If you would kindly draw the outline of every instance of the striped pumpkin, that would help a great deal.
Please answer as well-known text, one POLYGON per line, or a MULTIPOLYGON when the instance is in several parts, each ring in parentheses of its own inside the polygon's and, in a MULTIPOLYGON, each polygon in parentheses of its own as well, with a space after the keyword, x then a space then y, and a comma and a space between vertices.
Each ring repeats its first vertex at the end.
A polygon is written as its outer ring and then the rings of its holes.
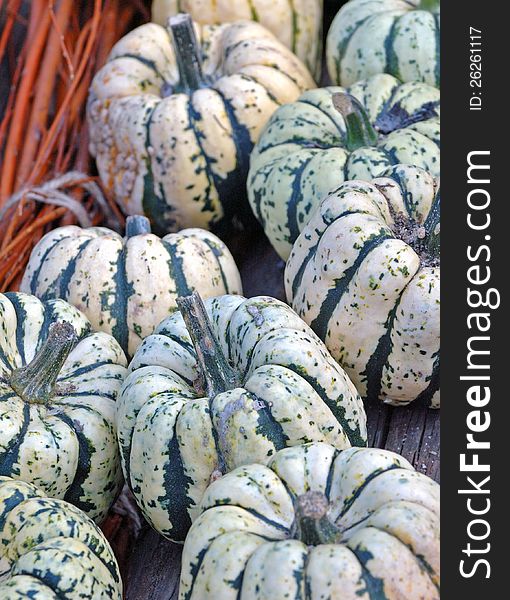
POLYGON ((189 229, 160 238, 150 232, 148 218, 137 216, 127 218, 125 238, 106 228, 98 227, 84 229, 74 226, 59 227, 45 235, 33 249, 20 289, 46 300, 59 297, 70 302, 87 316, 96 330, 101 330, 113 335, 121 345, 128 356, 132 355, 143 338, 152 333, 157 324, 176 309, 176 296, 189 294, 196 289, 205 297, 242 292, 239 272, 227 247, 214 234, 198 229, 189 229))
POLYGON ((326 48, 327 67, 331 80, 338 85, 349 86, 359 80, 381 73, 388 73, 404 81, 418 81, 439 87, 440 79, 440 0, 351 0, 341 7, 332 23, 327 37, 326 48))
POLYGON ((219 25, 194 26, 187 15, 172 17, 169 30, 154 23, 142 25, 122 38, 113 48, 106 64, 95 76, 89 94, 88 113, 91 141, 90 149, 95 158, 103 184, 126 214, 144 214, 149 217, 157 234, 188 227, 198 227, 220 231, 228 230, 233 221, 248 215, 245 186, 250 153, 262 127, 279 105, 296 99, 300 93, 315 84, 305 66, 263 26, 250 21, 219 25))
POLYGON ((178 312, 168 318, 138 348, 120 395, 117 415, 118 435, 125 476, 147 520, 164 536, 175 541, 183 541, 209 482, 237 466, 255 461, 265 463, 278 449, 310 441, 326 441, 340 448, 366 444, 366 419, 362 403, 353 385, 310 329, 287 305, 268 297, 255 297, 247 300, 238 296, 224 296, 206 301, 207 311, 195 294, 180 301, 185 321, 178 312))
POLYGON ((440 193, 435 181, 427 172, 413 167, 398 165, 371 182, 353 181, 344 184, 326 198, 296 242, 286 267, 285 282, 287 297, 296 311, 325 342, 333 357, 342 365, 364 397, 375 398, 396 406, 417 400, 435 408, 439 408, 440 320, 439 213, 440 193))
POLYGON ((252 154, 248 185, 249 198, 252 209, 272 244, 282 258, 287 259, 293 244, 322 199, 344 181, 354 179, 370 180, 393 164, 406 163, 427 169, 435 176, 439 174, 439 90, 422 83, 400 83, 391 75, 377 75, 348 89, 332 87, 305 92, 297 102, 281 107, 270 120, 252 154))
POLYGON ((50 499, 33 485, 6 477, 0 476, 0 599, 5 600, 20 600, 24 599, 45 600, 69 599, 122 600, 122 583, 116 559, 102 532, 84 513, 65 501, 50 499))
POLYGON ((439 546, 439 486, 433 480, 415 471, 408 461, 395 453, 379 449, 353 448, 341 451, 324 443, 313 443, 280 450, 266 466, 255 464, 240 467, 211 484, 202 500, 201 513, 191 528, 184 546, 179 600, 230 600, 258 598, 281 600, 291 598, 341 600, 438 600, 440 579, 439 546))
POLYGON ((76 309, 62 300, 42 302, 33 296, 20 293, 0 294, 0 474, 33 483, 49 496, 64 499, 76 505, 96 521, 101 521, 119 492, 122 479, 115 424, 115 401, 126 372, 126 359, 118 343, 104 332, 92 333, 90 322, 76 309))
POLYGON ((216 24, 247 20, 256 21, 268 29, 303 62, 314 75, 316 80, 320 79, 321 69, 322 35, 322 20, 323 0, 257 0, 194 0, 152 0, 152 20, 160 25, 166 25, 168 18, 182 12, 187 12, 200 24, 216 24))

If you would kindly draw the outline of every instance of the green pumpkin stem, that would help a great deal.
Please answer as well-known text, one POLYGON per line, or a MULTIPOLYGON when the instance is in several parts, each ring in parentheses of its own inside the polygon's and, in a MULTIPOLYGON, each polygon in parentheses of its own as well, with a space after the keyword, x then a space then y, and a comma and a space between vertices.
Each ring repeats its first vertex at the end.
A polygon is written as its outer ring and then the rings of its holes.
POLYGON ((346 128, 345 145, 348 151, 352 152, 361 147, 374 146, 377 142, 377 133, 371 124, 367 114, 360 102, 356 98, 346 93, 338 92, 333 94, 332 98, 334 106, 342 116, 344 120, 346 128))
POLYGON ((203 301, 197 292, 193 292, 191 295, 177 298, 177 304, 182 315, 196 352, 198 364, 207 396, 212 398, 221 393, 239 386, 238 379, 234 370, 229 363, 224 354, 220 345, 213 332, 203 301))
POLYGON ((202 87, 203 82, 201 52, 200 47, 196 38, 192 20, 190 15, 186 13, 179 13, 168 20, 168 28, 171 33, 180 79, 180 89, 184 92, 189 93, 202 87))
POLYGON ((63 365, 77 341, 77 335, 72 325, 67 322, 60 322, 53 325, 50 330, 47 338, 33 359, 28 365, 15 369, 11 374, 9 381, 10 385, 19 397, 27 402, 35 404, 48 404, 54 396, 56 381, 63 365))
POLYGON ((440 4, 440 0, 421 0, 417 8, 420 10, 424 10, 429 11, 435 13, 439 11, 440 4))
POLYGON ((293 528, 294 537, 306 545, 311 546, 315 546, 323 544, 338 543, 341 538, 341 531, 331 520, 327 514, 329 506, 328 500, 323 493, 315 491, 309 491, 297 497, 295 508, 295 520, 293 528))
POLYGON ((425 237, 427 249, 431 256, 438 258, 440 257, 440 191, 438 190, 430 211, 428 216, 424 224, 425 230, 425 237))
POLYGON ((147 217, 140 215, 127 216, 125 227, 125 234, 128 239, 135 236, 144 234, 151 233, 151 227, 149 219, 147 217))

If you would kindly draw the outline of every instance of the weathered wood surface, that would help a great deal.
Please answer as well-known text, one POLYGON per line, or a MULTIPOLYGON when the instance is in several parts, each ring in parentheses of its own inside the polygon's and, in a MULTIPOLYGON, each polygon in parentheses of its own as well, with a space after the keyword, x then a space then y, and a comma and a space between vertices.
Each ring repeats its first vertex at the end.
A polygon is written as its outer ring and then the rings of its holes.
MULTIPOLYGON (((400 453, 412 463, 416 469, 439 481, 439 412, 421 407, 412 407, 395 408, 376 402, 366 405, 369 434, 369 445, 388 449, 400 453)), ((146 525, 140 535, 130 558, 127 576, 127 600, 177 600, 181 551, 181 547, 165 540, 146 525)), ((233 251, 241 271, 245 296, 270 295, 285 301, 283 278, 284 263, 276 254, 265 237, 259 234, 250 238, 245 237, 233 251)))

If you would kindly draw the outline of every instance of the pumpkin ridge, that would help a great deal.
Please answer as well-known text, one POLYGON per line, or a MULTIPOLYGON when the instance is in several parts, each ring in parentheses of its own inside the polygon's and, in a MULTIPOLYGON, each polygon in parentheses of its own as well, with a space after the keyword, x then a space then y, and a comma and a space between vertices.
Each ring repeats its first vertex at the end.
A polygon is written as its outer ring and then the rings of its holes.
POLYGON ((91 464, 91 456, 96 450, 88 439, 83 434, 75 422, 65 414, 61 413, 54 416, 66 424, 74 433, 78 442, 78 455, 77 468, 73 480, 70 484, 64 496, 64 500, 76 506, 85 512, 93 510, 97 508, 90 500, 86 501, 79 500, 81 496, 86 495, 82 485, 90 474, 91 464))
POLYGON ((344 275, 341 279, 335 280, 335 287, 329 290, 322 304, 319 312, 315 319, 310 323, 310 326, 320 339, 325 339, 328 324, 336 307, 339 303, 344 293, 347 292, 349 285, 367 255, 383 243, 393 237, 386 231, 382 228, 379 233, 371 235, 364 243, 352 265, 344 271, 344 275))
POLYGON ((49 255, 62 241, 71 239, 73 236, 65 236, 54 241, 54 243, 38 258, 39 262, 38 266, 35 270, 30 280, 29 289, 30 293, 35 295, 37 292, 37 281, 45 261, 49 255))
MULTIPOLYGON (((193 133, 200 154, 195 154, 190 157, 192 163, 196 162, 199 156, 204 160, 204 167, 196 166, 194 173, 205 172, 207 179, 207 186, 204 190, 204 195, 198 199, 203 200, 202 212, 210 212, 214 215, 214 204, 211 198, 212 192, 216 190, 219 198, 220 194, 219 186, 222 184, 222 178, 214 171, 213 166, 215 159, 210 158, 204 150, 202 142, 203 134, 196 128, 194 122, 202 120, 202 115, 194 108, 191 97, 187 101, 187 112, 189 128, 193 133)), ((224 214, 219 220, 223 220, 224 214)))
MULTIPOLYGON (((417 554, 412 550, 411 546, 404 542, 392 531, 370 524, 368 528, 374 529, 392 537, 400 544, 409 550, 410 553, 418 565, 419 569, 428 577, 439 593, 440 587, 436 581, 434 580, 437 575, 422 555, 417 554)), ((370 518, 371 514, 366 517, 370 518)))
POLYGON ((173 494, 171 500, 165 495, 157 497, 157 500, 165 506, 171 526, 165 533, 172 536, 175 539, 184 539, 185 536, 191 525, 191 519, 189 515, 189 509, 196 505, 193 499, 189 497, 187 493, 189 485, 193 483, 193 479, 188 476, 185 471, 176 430, 177 421, 180 414, 180 410, 175 419, 172 438, 168 442, 168 458, 163 467, 163 471, 164 489, 173 489, 173 494))
POLYGON ((247 205, 246 196, 246 181, 249 169, 250 155, 253 148, 253 144, 248 128, 239 121, 231 102, 225 96, 221 91, 213 87, 211 89, 215 91, 222 100, 228 119, 232 129, 232 138, 235 148, 235 169, 227 175, 225 182, 220 181, 220 183, 217 187, 218 195, 222 202, 223 208, 225 214, 224 219, 230 219, 237 208, 242 205, 241 198, 247 205), (225 185, 230 180, 235 182, 225 185), (230 202, 224 201, 231 197, 230 202))
POLYGON ((335 520, 336 524, 350 510, 354 503, 360 496, 370 483, 378 477, 390 471, 398 469, 405 471, 408 470, 395 463, 390 466, 376 469, 365 478, 360 486, 355 489, 353 494, 344 501, 341 511, 335 520))
POLYGON ((436 85, 439 89, 440 83, 440 23, 440 16, 436 11, 433 15, 435 27, 436 52, 435 75, 436 85))
POLYGON ((291 236, 297 237, 300 232, 298 224, 298 215, 296 210, 296 206, 303 196, 301 189, 301 184, 303 173, 315 155, 311 155, 298 165, 296 168, 292 170, 293 178, 291 188, 291 194, 287 206, 287 222, 286 224, 291 236))
POLYGON ((356 22, 352 28, 348 36, 341 39, 337 46, 334 60, 336 68, 336 80, 339 81, 341 80, 341 56, 344 55, 350 41, 357 29, 357 28, 361 26, 371 18, 373 18, 373 15, 369 15, 363 19, 356 22))
POLYGON ((153 70, 156 75, 166 84, 166 79, 158 69, 155 62, 142 56, 138 54, 132 53, 123 53, 125 54, 116 55, 115 58, 116 59, 128 58, 136 60, 153 70))
POLYGON ((159 191, 162 197, 157 194, 155 187, 155 180, 152 165, 152 156, 149 150, 152 146, 151 141, 151 132, 152 122, 156 109, 160 104, 156 104, 150 108, 150 114, 145 124, 146 137, 144 147, 146 155, 145 160, 146 171, 144 178, 142 204, 143 213, 148 216, 150 220, 155 233, 159 234, 166 233, 166 229, 170 230, 174 228, 175 222, 169 218, 167 213, 172 212, 172 208, 168 204, 166 200, 166 194, 160 182, 159 187, 159 191), (161 220, 163 220, 163 225, 159 225, 161 220))
POLYGON ((288 437, 285 433, 281 423, 276 419, 271 410, 271 403, 257 395, 251 392, 247 393, 253 397, 256 402, 264 404, 257 409, 258 421, 256 429, 256 433, 268 439, 275 447, 277 451, 287 446, 288 437))
POLYGON ((226 295, 231 293, 229 285, 221 262, 218 257, 222 255, 222 252, 210 239, 204 238, 200 240, 212 251, 212 252, 218 267, 225 291, 226 295))
POLYGON ((412 276, 401 291, 393 307, 388 314, 387 320, 384 324, 384 333, 379 339, 376 348, 365 365, 365 369, 360 375, 365 378, 367 385, 366 397, 371 398, 379 398, 382 386, 382 374, 385 366, 389 365, 388 360, 392 350, 391 335, 393 331, 396 316, 403 294, 412 280, 412 276))
POLYGON ((323 387, 318 383, 317 379, 310 376, 298 365, 292 364, 286 364, 285 367, 294 372, 310 384, 316 392, 321 398, 339 423, 344 431, 352 446, 366 446, 366 442, 363 438, 359 425, 353 429, 345 417, 346 409, 340 404, 329 398, 323 387))
MULTIPOLYGON (((293 280, 292 285, 292 294, 294 298, 298 290, 301 285, 305 270, 310 261, 313 257, 317 250, 319 244, 326 229, 323 229, 318 236, 315 244, 311 246, 306 257, 302 261, 298 270, 293 280)), ((336 221, 346 216, 357 214, 361 214, 361 211, 354 211, 348 210, 337 216, 334 220, 336 221)), ((329 225, 332 223, 325 223, 325 225, 329 225)))
POLYGON ((365 584, 365 590, 360 590, 360 592, 367 592, 369 596, 370 600, 390 600, 386 595, 384 591, 384 584, 383 580, 373 575, 365 564, 373 558, 372 553, 367 550, 362 549, 361 544, 354 548, 349 548, 356 558, 361 568, 361 578, 365 584))
POLYGON ((50 291, 58 280, 59 282, 59 289, 58 294, 52 292, 40 296, 41 300, 48 300, 52 298, 63 298, 68 297, 69 283, 75 272, 77 262, 83 253, 94 238, 88 238, 83 243, 78 246, 76 254, 71 258, 63 270, 58 274, 56 279, 48 288, 50 291))
POLYGON ((115 324, 112 328, 112 334, 119 343, 125 353, 128 357, 129 330, 127 323, 127 306, 128 298, 132 296, 134 292, 134 288, 132 283, 128 283, 127 279, 126 262, 128 246, 126 245, 121 248, 118 257, 118 264, 117 269, 113 278, 115 287, 118 292, 115 296, 114 302, 109 305, 111 317, 115 318, 115 324))
MULTIPOLYGON (((4 295, 8 297, 15 311, 16 317, 16 328, 15 333, 16 349, 20 356, 22 367, 27 364, 25 353, 25 349, 23 341, 24 335, 22 324, 28 321, 28 316, 21 299, 17 296, 15 292, 8 292, 4 295)), ((38 350, 42 339, 42 335, 39 335, 36 351, 38 350)), ((15 369, 15 366, 10 366, 11 371, 15 369)), ((46 318, 46 310, 44 316, 46 318)))
POLYGON ((58 377, 57 382, 65 381, 76 376, 85 374, 90 373, 96 369, 108 365, 113 365, 114 363, 110 360, 104 360, 102 361, 98 361, 82 367, 79 367, 69 372, 67 375, 58 377))
POLYGON ((40 583, 44 588, 49 590, 58 600, 67 600, 67 596, 56 590, 52 587, 52 582, 47 581, 45 577, 41 574, 33 571, 28 572, 28 571, 21 570, 15 574, 17 575, 21 575, 32 578, 40 583))
POLYGON ((399 15, 394 19, 389 32, 384 41, 384 49, 386 56, 386 65, 384 69, 384 73, 390 73, 402 81, 402 77, 400 73, 398 62, 398 56, 393 45, 395 38, 396 30, 400 20, 402 19, 403 15, 399 15))
POLYGON ((0 476, 4 476, 9 477, 13 473, 19 476, 19 468, 16 473, 14 470, 14 466, 18 461, 20 448, 23 443, 28 430, 29 422, 30 424, 31 406, 27 403, 25 403, 23 409, 23 424, 19 432, 16 436, 11 438, 11 443, 0 456, 0 476))
POLYGON ((166 239, 162 238, 161 242, 169 256, 169 260, 167 261, 170 277, 171 279, 175 281, 176 287, 176 292, 177 296, 186 296, 192 293, 188 284, 183 266, 183 258, 178 255, 177 248, 178 248, 177 244, 166 239))
MULTIPOLYGON (((345 136, 345 133, 342 131, 329 113, 321 107, 314 103, 310 100, 301 98, 298 102, 302 104, 306 104, 315 108, 321 113, 328 118, 328 120, 332 123, 334 127, 339 133, 342 140, 345 136)), ((332 97, 335 92, 332 92, 331 95, 332 97)))
POLYGON ((414 402, 416 402, 418 406, 424 406, 428 408, 432 406, 431 401, 433 396, 440 388, 440 352, 439 350, 432 355, 434 358, 433 368, 431 374, 424 379, 430 383, 416 398, 414 402))
POLYGON ((325 486, 324 493, 329 502, 330 500, 330 496, 331 488, 335 471, 334 468, 335 462, 337 458, 341 452, 339 449, 335 448, 330 460, 330 464, 328 469, 328 473, 325 486))

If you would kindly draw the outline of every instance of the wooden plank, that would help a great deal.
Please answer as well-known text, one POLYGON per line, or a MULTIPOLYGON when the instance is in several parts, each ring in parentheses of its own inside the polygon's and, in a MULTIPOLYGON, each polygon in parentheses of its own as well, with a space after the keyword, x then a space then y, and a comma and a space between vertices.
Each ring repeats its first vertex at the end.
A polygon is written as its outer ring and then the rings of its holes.
POLYGON ((384 447, 401 454, 410 461, 417 470, 429 476, 439 482, 440 476, 440 415, 439 411, 425 408, 421 406, 415 407, 411 403, 409 407, 393 408, 388 429, 388 435, 384 447))
POLYGON ((156 532, 146 525, 140 534, 131 556, 126 589, 126 600, 177 600, 181 562, 182 546, 167 541, 156 532))

